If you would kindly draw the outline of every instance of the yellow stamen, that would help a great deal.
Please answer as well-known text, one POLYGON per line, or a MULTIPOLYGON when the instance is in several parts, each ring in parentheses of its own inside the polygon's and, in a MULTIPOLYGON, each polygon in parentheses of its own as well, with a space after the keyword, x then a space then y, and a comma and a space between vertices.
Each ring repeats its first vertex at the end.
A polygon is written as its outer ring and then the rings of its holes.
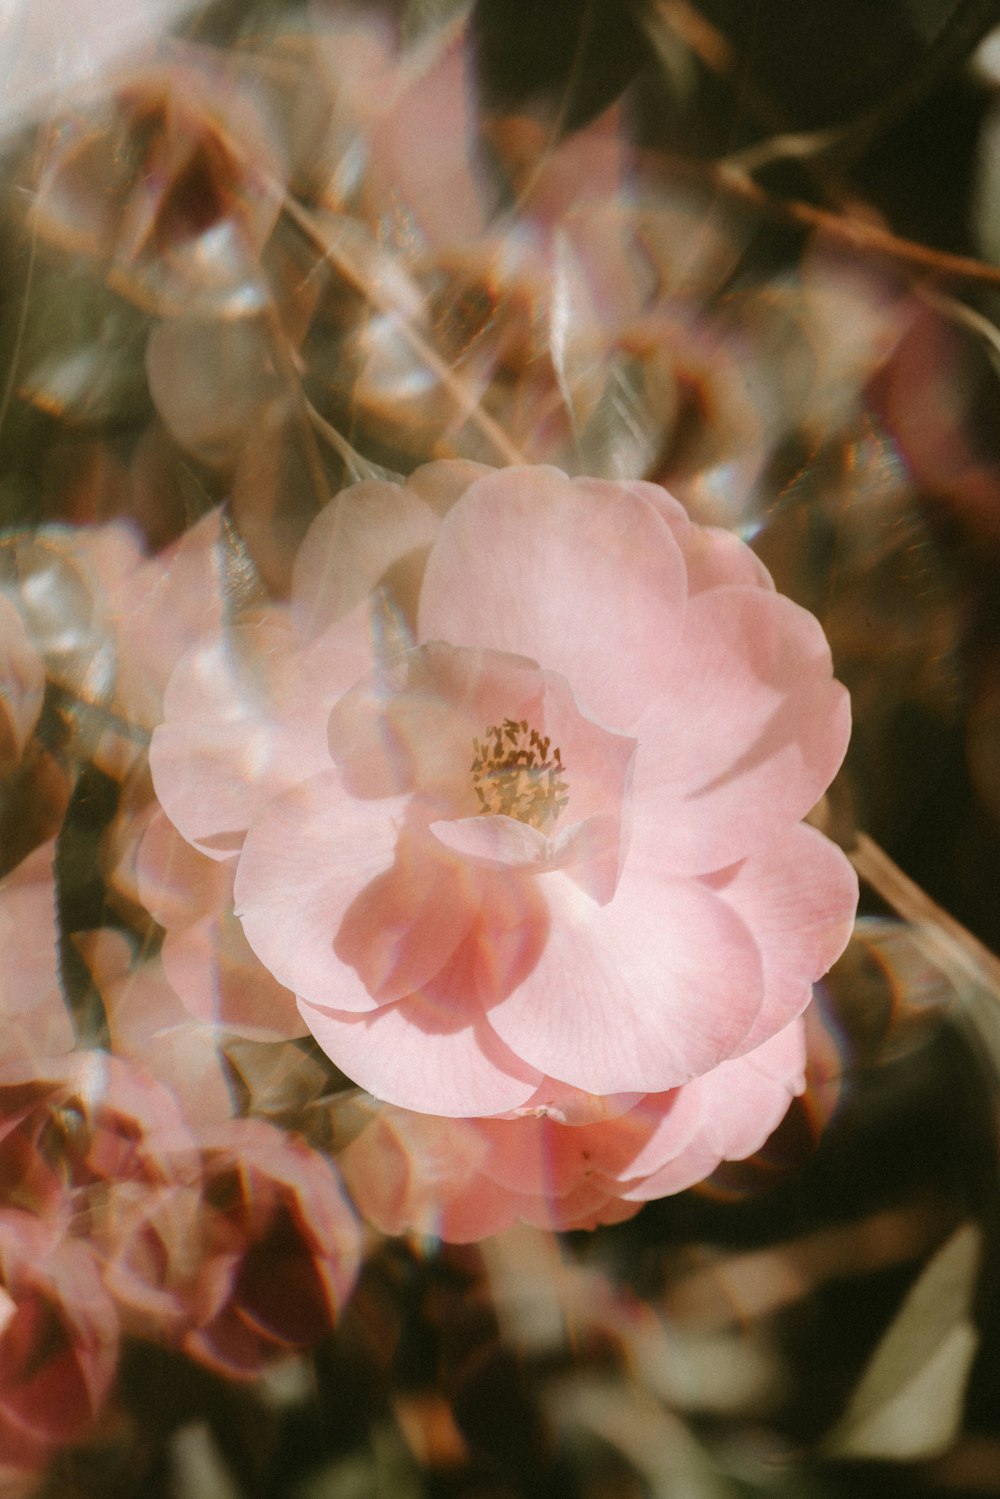
POLYGON ((524 720, 505 718, 501 724, 489 726, 482 737, 473 739, 474 758, 471 765, 472 782, 481 814, 509 816, 546 832, 553 826, 568 801, 568 784, 562 777, 565 771, 559 747, 555 747, 550 755, 551 738, 542 736, 524 720))

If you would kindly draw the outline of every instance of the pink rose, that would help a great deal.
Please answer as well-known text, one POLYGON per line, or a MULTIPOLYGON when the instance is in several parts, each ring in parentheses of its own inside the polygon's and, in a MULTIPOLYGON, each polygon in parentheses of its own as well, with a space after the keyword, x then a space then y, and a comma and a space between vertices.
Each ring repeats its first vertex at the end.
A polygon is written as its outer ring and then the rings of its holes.
POLYGON ((339 1155, 340 1166, 359 1211, 384 1233, 396 1235, 411 1231, 453 1242, 471 1242, 500 1232, 519 1220, 547 1229, 580 1229, 620 1221, 634 1215, 645 1201, 679 1191, 705 1178, 723 1159, 741 1159, 759 1149, 784 1115, 792 1096, 801 1090, 804 1059, 803 1024, 798 1019, 751 1053, 720 1064, 708 1074, 668 1093, 648 1095, 620 1114, 574 1124, 548 1114, 504 1119, 448 1119, 372 1103, 370 1120, 339 1155))
POLYGON ((115 1307, 102 1284, 94 1251, 84 1242, 65 1237, 61 1224, 45 1222, 17 1209, 0 1210, 0 1469, 39 1469, 55 1449, 83 1438, 105 1399, 117 1365, 119 1328, 115 1307))
MULTIPOLYGON (((336 1065, 376 1096, 407 1109, 455 1117, 544 1110, 568 1093, 601 1097, 668 1093, 765 1044, 803 1011, 812 985, 844 947, 853 919, 857 882, 843 854, 800 820, 821 796, 842 760, 850 728, 847 693, 832 677, 829 649, 816 619, 777 593, 761 563, 732 535, 692 525, 681 507, 656 485, 570 480, 550 467, 478 471, 463 465, 461 481, 434 506, 431 481, 416 474, 391 511, 397 542, 379 552, 376 516, 391 510, 382 486, 364 486, 351 511, 351 491, 317 521, 302 549, 292 619, 324 630, 282 657, 309 661, 308 678, 321 683, 325 653, 337 691, 304 693, 301 666, 242 710, 263 752, 251 757, 190 667, 182 664, 167 692, 168 725, 153 738, 152 767, 158 795, 179 829, 207 852, 238 853, 235 904, 251 947, 279 981, 296 994, 304 1021, 336 1065), (365 676, 348 686, 346 641, 357 625, 343 553, 357 556, 395 628, 365 676)), ((451 469, 435 466, 445 491, 451 469)))
POLYGON ((109 1232, 107 1282, 133 1329, 154 1337, 170 1336, 188 1355, 230 1377, 250 1378, 290 1351, 311 1347, 331 1331, 353 1286, 360 1262, 361 1232, 333 1166, 303 1142, 260 1120, 237 1119, 202 1134, 203 1162, 197 1175, 125 1201, 109 1232))

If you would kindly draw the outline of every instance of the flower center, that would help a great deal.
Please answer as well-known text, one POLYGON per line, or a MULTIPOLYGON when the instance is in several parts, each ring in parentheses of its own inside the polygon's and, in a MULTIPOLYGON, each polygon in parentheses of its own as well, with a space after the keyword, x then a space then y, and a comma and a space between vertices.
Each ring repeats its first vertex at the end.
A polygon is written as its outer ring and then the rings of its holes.
POLYGON ((542 736, 524 720, 505 718, 502 723, 487 727, 482 738, 473 738, 474 757, 470 769, 480 814, 508 816, 545 832, 553 826, 569 800, 560 749, 556 746, 550 755, 551 738, 542 736))

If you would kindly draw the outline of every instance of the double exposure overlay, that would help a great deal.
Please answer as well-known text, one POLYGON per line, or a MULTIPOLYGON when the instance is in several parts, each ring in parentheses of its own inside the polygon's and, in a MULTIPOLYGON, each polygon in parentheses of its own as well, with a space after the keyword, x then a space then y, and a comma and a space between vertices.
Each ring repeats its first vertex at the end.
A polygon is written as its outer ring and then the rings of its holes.
POLYGON ((1000 1078, 1000 631, 997 627, 1000 30, 992 3, 681 0, 144 0, 125 16, 99 0, 15 0, 0 18, 0 955, 0 1499, 755 1499, 998 1492, 997 1099, 1000 1078))

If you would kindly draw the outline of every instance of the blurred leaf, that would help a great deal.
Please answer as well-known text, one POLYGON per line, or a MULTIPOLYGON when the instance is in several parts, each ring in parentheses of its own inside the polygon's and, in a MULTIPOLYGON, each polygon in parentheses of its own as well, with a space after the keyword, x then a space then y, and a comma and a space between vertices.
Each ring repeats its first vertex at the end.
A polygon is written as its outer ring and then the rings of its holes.
POLYGON ((242 1499, 243 1491, 230 1471, 212 1438, 211 1432, 206 1422, 182 1426, 172 1436, 169 1444, 176 1485, 176 1493, 185 1495, 185 1499, 242 1499))
POLYGON ((331 1463, 311 1475, 293 1490, 294 1499, 390 1499, 422 1499, 424 1488, 419 1473, 394 1428, 382 1427, 374 1431, 370 1449, 355 1453, 331 1463))
POLYGON ((939 1249, 912 1288, 876 1350, 842 1418, 825 1441, 826 1454, 838 1458, 890 1459, 911 1461, 941 1454, 955 1437, 961 1418, 966 1384, 980 1336, 969 1315, 980 1262, 982 1233, 974 1224, 964 1224, 939 1249))
POLYGON ((330 1070, 304 1046, 289 1042, 262 1042, 231 1036, 224 1041, 222 1049, 248 1114, 296 1123, 305 1107, 318 1097, 329 1084, 330 1070))
POLYGON ((142 363, 150 324, 145 315, 113 293, 87 268, 68 269, 64 258, 35 268, 22 343, 17 354, 17 394, 44 412, 73 424, 128 423, 148 414, 149 403, 142 363))
POLYGON ((572 1446, 589 1433, 598 1436, 627 1458, 644 1480, 651 1499, 733 1499, 736 1491, 716 1469, 714 1463, 686 1425, 640 1388, 631 1388, 619 1380, 576 1377, 554 1388, 547 1405, 557 1422, 565 1442, 572 1446))
POLYGON ((468 8, 468 0, 403 0, 399 22, 401 33, 405 44, 415 43, 428 32, 446 23, 460 11, 468 8))

